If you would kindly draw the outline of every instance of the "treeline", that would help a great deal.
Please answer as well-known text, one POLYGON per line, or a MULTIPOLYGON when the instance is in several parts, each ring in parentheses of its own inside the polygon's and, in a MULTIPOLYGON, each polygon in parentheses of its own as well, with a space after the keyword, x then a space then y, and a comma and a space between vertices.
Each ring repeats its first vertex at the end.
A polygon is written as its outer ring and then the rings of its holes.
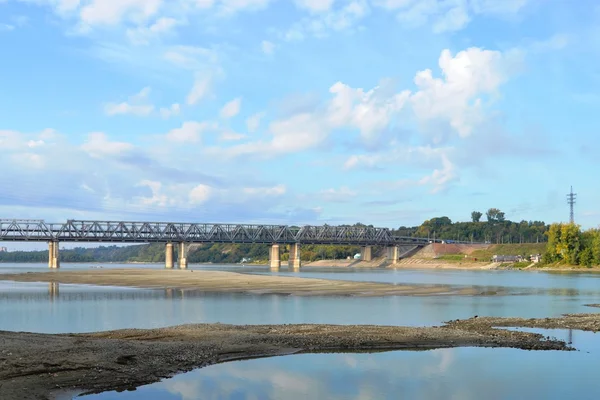
MULTIPOLYGON (((165 244, 155 244, 124 246, 102 246, 95 248, 79 248, 60 250, 60 258, 62 262, 72 263, 98 262, 96 263, 125 262, 156 263, 165 262, 165 244)), ((188 252, 188 263, 239 263, 244 259, 260 263, 267 263, 269 256, 269 246, 260 244, 204 244, 200 245, 192 245, 188 252)), ((314 261, 322 259, 343 259, 353 256, 360 251, 360 247, 356 246, 318 245, 303 245, 301 253, 302 261, 314 261)), ((31 263, 44 263, 48 261, 48 251, 17 251, 15 252, 0 252, 0 262, 31 263)), ((289 258, 289 249, 285 246, 281 246, 281 259, 286 262, 289 258)), ((178 253, 175 249, 175 258, 178 253)))
POLYGON ((578 265, 590 267, 596 265, 600 265, 600 230, 596 229, 592 229, 582 232, 579 226, 575 224, 554 224, 550 226, 548 234, 548 243, 543 259, 544 263, 550 264, 555 263, 562 263, 572 265, 578 265))
POLYGON ((420 227, 401 227, 394 231, 395 234, 403 236, 423 237, 447 240, 486 242, 497 244, 510 243, 539 243, 547 241, 546 233, 550 227, 541 221, 527 221, 513 222, 505 218, 505 213, 495 208, 491 208, 486 213, 487 221, 481 221, 483 213, 476 211, 472 213, 470 222, 453 222, 447 216, 433 218, 424 222, 420 227))

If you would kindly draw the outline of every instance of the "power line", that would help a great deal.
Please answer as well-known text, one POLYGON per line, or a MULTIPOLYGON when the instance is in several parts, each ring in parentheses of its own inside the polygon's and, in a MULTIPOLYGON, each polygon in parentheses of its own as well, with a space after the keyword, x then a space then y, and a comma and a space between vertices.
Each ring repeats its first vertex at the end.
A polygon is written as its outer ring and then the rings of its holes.
POLYGON ((572 225, 575 221, 574 220, 574 206, 576 203, 577 194, 573 193, 573 189, 571 185, 571 190, 569 194, 567 194, 567 201, 570 207, 570 222, 572 225))

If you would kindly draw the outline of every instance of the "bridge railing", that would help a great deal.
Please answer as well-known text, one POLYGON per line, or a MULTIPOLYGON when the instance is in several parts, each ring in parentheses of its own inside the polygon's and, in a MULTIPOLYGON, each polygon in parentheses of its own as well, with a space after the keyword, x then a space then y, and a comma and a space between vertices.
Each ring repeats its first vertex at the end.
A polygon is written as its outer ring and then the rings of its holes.
MULTIPOLYGON (((397 242, 389 229, 360 226, 312 226, 292 227, 284 225, 193 223, 143 222, 70 220, 65 223, 47 223, 42 220, 5 220, 0 220, 0 241, 62 241, 147 243, 151 242, 230 243, 280 243, 371 245, 391 245, 397 242)), ((414 243, 412 239, 406 242, 414 243)))

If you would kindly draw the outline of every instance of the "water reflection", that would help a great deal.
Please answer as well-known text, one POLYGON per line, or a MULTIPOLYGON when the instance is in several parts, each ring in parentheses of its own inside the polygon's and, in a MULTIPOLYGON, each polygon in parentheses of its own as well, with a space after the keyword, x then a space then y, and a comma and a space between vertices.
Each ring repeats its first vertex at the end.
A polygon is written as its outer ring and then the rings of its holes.
POLYGON ((48 294, 51 300, 57 298, 59 295, 59 283, 55 282, 52 282, 48 283, 48 294))
POLYGON ((584 304, 599 303, 600 296, 596 293, 587 294, 580 292, 565 295, 533 294, 525 296, 425 296, 421 297, 401 296, 364 298, 354 297, 314 297, 220 293, 208 293, 186 289, 140 289, 40 283, 17 283, 0 281, 0 330, 23 331, 49 333, 70 333, 129 328, 151 328, 192 323, 269 324, 308 323, 404 325, 413 326, 438 325, 444 321, 477 315, 521 317, 527 318, 557 316, 562 314, 592 312, 584 304))
MULTIPOLYGON (((504 399, 527 398, 562 399, 569 398, 596 399, 600 393, 600 382, 597 378, 598 353, 545 351, 539 352, 503 349, 460 348, 415 352, 410 351, 372 354, 346 354, 302 355, 237 362, 218 365, 180 375, 162 382, 139 388, 136 392, 118 393, 112 392, 83 397, 87 400, 192 399, 394 399, 504 399)), ((592 336, 579 336, 581 341, 599 340, 592 336)))

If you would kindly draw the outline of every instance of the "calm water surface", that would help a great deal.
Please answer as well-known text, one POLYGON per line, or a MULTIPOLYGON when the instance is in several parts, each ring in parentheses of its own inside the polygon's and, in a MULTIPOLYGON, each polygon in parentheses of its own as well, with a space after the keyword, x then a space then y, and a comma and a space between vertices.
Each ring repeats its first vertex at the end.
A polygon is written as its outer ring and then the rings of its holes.
MULTIPOLYGON (((309 297, 274 295, 210 294, 191 290, 114 288, 64 284, 0 282, 0 330, 26 331, 47 333, 80 332, 127 328, 150 328, 189 323, 217 322, 239 324, 324 323, 345 324, 422 325, 436 325, 454 318, 468 318, 474 315, 535 317, 557 316, 564 313, 594 312, 584 304, 600 303, 600 274, 554 274, 504 271, 408 270, 374 270, 308 269, 296 275, 324 278, 432 285, 447 284, 458 286, 478 285, 482 291, 502 290, 511 294, 506 296, 434 296, 416 297, 406 296, 362 298, 354 297, 309 297)), ((259 267, 213 266, 192 266, 192 268, 242 271, 252 273, 269 274, 268 269, 259 267)), ((2 264, 0 272, 47 270, 45 265, 18 265, 2 264)), ((90 264, 65 264, 61 269, 90 269, 90 264)), ((107 268, 121 268, 127 265, 103 265, 107 268)), ((141 266, 145 268, 163 268, 158 264, 141 266)), ((282 270, 279 275, 293 274, 282 270)))
MULTIPOLYGON (((371 354, 299 355, 237 362, 213 366, 177 376, 162 382, 142 387, 133 392, 119 393, 113 392, 81 397, 86 400, 201 399, 445 399, 597 399, 600 395, 600 382, 597 378, 597 371, 600 366, 600 339, 592 333, 576 331, 571 334, 573 345, 586 350, 574 352, 540 352, 504 349, 461 348, 426 351, 405 351, 371 354)), ((541 333, 563 339, 569 339, 569 331, 536 330, 541 333)))
MULTIPOLYGON (((306 268, 299 274, 283 270, 276 274, 321 278, 426 285, 476 286, 483 291, 499 291, 510 294, 505 296, 444 296, 363 298, 351 297, 310 297, 271 295, 209 294, 191 290, 118 288, 60 284, 0 282, 0 330, 55 333, 64 332, 84 332, 125 328, 150 328, 189 323, 217 322, 237 324, 326 323, 340 324, 436 325, 448 320, 476 315, 538 317, 557 316, 564 313, 596 312, 584 304, 600 303, 600 275, 505 271, 413 270, 362 270, 306 268)), ((85 399, 358 399, 434 398, 478 399, 547 398, 600 398, 600 381, 596 377, 600 362, 597 335, 583 332, 571 332, 575 346, 585 350, 578 352, 531 352, 508 349, 448 349, 420 352, 399 352, 372 354, 301 355, 230 363, 199 370, 127 393, 106 393, 85 399)), ((195 266, 191 269, 226 270, 257 274, 271 274, 266 267, 212 266, 195 266)), ((16 265, 0 264, 0 273, 47 271, 47 265, 16 265)), ((90 264, 63 264, 62 270, 91 268, 90 264)), ((132 265, 104 264, 103 268, 124 268, 132 265)), ((161 264, 138 267, 163 269, 161 264)), ((548 331, 553 337, 568 333, 548 331)))

